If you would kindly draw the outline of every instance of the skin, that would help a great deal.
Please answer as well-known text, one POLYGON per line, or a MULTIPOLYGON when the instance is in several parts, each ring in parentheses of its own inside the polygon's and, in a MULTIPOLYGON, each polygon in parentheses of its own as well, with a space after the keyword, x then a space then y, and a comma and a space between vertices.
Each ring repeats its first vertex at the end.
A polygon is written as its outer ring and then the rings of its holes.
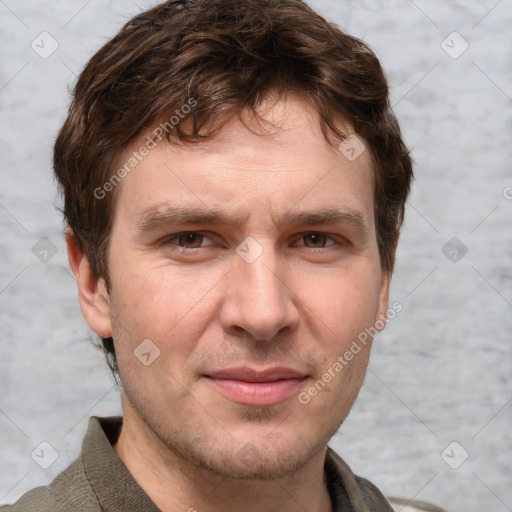
MULTIPOLYGON (((380 267, 374 223, 373 171, 368 150, 352 162, 323 139, 316 110, 303 99, 291 95, 285 100, 264 103, 260 114, 275 125, 269 130, 246 119, 255 134, 234 117, 214 139, 191 147, 160 142, 120 184, 115 209, 109 256, 110 294, 106 292, 105 283, 92 270, 70 231, 67 237, 70 264, 78 280, 81 308, 90 328, 99 335, 114 338, 123 387, 122 399, 124 425, 114 449, 140 485, 162 511, 190 510, 207 511, 331 511, 331 503, 324 480, 323 467, 327 443, 344 421, 362 385, 368 362, 370 343, 307 404, 299 403, 298 393, 309 389, 365 329, 372 326, 387 312, 390 275, 380 267), (277 366, 289 366, 307 375, 294 394, 274 406, 244 406, 223 396, 204 375, 212 370, 245 365, 259 370, 277 366), (137 229, 145 210, 177 206, 222 211, 228 218, 224 222, 163 224, 156 229, 137 229), (352 217, 333 223, 291 225, 283 216, 304 211, 318 212, 329 207, 351 213, 352 217), (150 339, 160 349, 160 356, 146 367, 133 353, 144 339, 150 339), (262 249, 260 257, 248 264, 235 250, 248 237, 253 237, 262 249), (190 231, 206 235, 179 238, 171 236, 190 231), (350 220, 356 212, 360 222, 350 220)), ((142 144, 145 134, 125 151, 127 157, 142 144)))

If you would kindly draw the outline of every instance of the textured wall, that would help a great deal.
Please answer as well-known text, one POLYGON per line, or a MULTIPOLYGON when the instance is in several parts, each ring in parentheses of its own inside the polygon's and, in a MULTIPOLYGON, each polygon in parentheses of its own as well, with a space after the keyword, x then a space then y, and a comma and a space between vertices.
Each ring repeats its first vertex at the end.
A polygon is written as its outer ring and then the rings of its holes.
MULTIPOLYGON (((369 42, 382 60, 391 82, 393 104, 416 162, 416 179, 399 248, 391 300, 401 302, 403 309, 376 340, 367 380, 353 411, 331 443, 356 471, 374 481, 386 494, 433 501, 451 511, 512 510, 512 429, 512 354, 512 0, 409 1, 311 0, 310 4, 345 29, 369 42)), ((147 2, 92 0, 52 1, 0 0, 0 173, 1 264, 0 269, 0 503, 12 502, 26 490, 48 482, 77 456, 89 416, 120 413, 119 395, 79 311, 74 280, 68 268, 55 186, 51 172, 51 147, 68 105, 68 88, 89 57, 147 2), (30 457, 44 440, 54 446, 58 458, 45 470, 30 457)))

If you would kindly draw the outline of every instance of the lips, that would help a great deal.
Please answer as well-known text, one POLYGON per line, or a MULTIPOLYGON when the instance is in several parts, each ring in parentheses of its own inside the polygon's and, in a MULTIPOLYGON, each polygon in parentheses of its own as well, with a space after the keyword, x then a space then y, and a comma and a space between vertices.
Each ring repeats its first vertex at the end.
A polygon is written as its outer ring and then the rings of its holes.
POLYGON ((266 406, 275 405, 295 394, 302 385, 307 376, 300 372, 290 368, 278 367, 261 370, 257 370, 245 367, 240 367, 209 372, 204 376, 209 384, 213 386, 215 390, 228 399, 243 405, 260 406, 266 406))

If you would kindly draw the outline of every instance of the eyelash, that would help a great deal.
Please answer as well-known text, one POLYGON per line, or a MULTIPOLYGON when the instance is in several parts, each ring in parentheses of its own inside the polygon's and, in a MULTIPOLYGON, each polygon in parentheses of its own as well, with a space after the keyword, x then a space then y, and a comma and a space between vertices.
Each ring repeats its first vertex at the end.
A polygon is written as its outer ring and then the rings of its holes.
POLYGON ((196 248, 189 248, 180 246, 177 244, 172 244, 171 242, 176 239, 182 236, 191 234, 204 237, 210 239, 207 235, 201 232, 187 231, 188 232, 183 232, 172 235, 168 237, 163 241, 164 245, 174 245, 177 250, 185 252, 195 252, 205 247, 201 246, 196 248))
MULTIPOLYGON (((202 232, 190 231, 186 231, 175 234, 168 237, 163 240, 162 245, 172 245, 177 250, 181 252, 194 253, 209 246, 202 246, 193 248, 183 247, 177 244, 173 244, 172 241, 175 240, 184 235, 193 235, 202 236, 210 240, 212 239, 208 235, 202 232)), ((322 247, 309 247, 304 244, 300 245, 300 247, 304 247, 311 250, 316 251, 320 249, 327 249, 336 245, 345 245, 343 242, 337 241, 334 236, 321 232, 308 232, 300 235, 299 241, 308 236, 317 235, 325 237, 327 242, 331 240, 331 243, 322 247)))

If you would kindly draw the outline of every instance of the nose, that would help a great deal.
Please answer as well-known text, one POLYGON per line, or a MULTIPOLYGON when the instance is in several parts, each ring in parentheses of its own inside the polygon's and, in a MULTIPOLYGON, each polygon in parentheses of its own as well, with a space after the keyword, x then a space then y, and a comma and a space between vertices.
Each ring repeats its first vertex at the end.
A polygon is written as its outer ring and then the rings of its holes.
POLYGON ((263 251, 255 261, 247 261, 235 253, 234 258, 234 265, 227 277, 225 295, 221 312, 221 323, 226 333, 259 341, 271 341, 288 331, 293 331, 299 323, 299 312, 289 280, 289 273, 284 265, 280 265, 274 250, 270 246, 262 247, 263 251))

